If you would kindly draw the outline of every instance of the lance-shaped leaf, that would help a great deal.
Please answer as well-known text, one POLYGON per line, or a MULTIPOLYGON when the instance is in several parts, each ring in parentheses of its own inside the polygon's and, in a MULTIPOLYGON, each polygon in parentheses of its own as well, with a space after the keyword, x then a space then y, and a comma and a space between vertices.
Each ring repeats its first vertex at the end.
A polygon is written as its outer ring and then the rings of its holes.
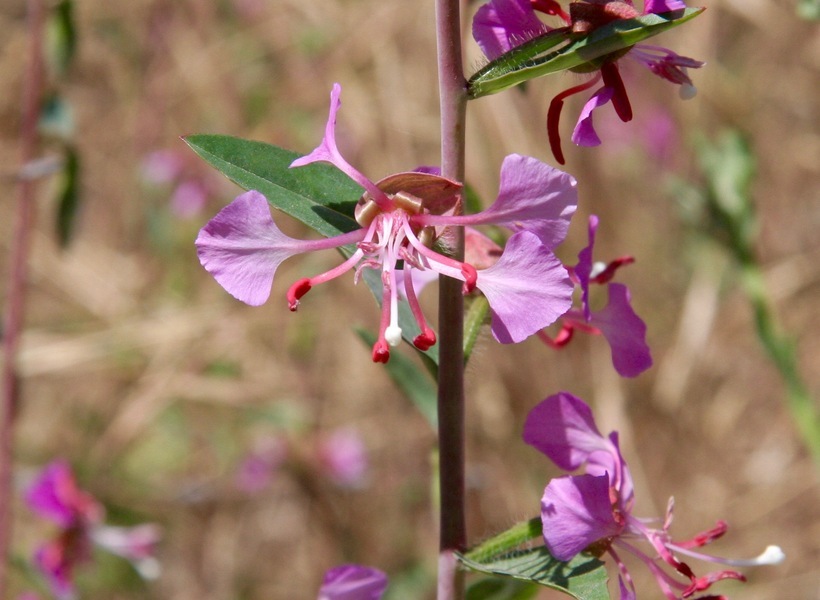
POLYGON ((595 61, 605 56, 625 50, 642 41, 666 31, 691 19, 703 12, 704 8, 690 8, 666 13, 644 15, 630 19, 617 20, 596 29, 588 35, 573 34, 566 28, 556 29, 533 39, 500 56, 475 73, 468 82, 468 94, 471 99, 492 94, 534 78, 560 71, 578 68, 589 63, 591 70, 600 67, 595 61))
POLYGON ((246 190, 254 189, 262 193, 271 205, 293 217, 324 236, 329 237, 348 232, 360 227, 353 217, 353 208, 364 190, 346 175, 334 167, 322 164, 313 164, 293 169, 289 167, 299 154, 265 143, 220 135, 193 135, 184 138, 185 142, 201 157, 235 183, 246 190))
POLYGON ((607 576, 604 563, 591 556, 580 554, 568 562, 562 562, 550 555, 545 546, 527 547, 536 539, 542 537, 542 520, 538 517, 514 525, 509 529, 482 543, 458 557, 463 566, 471 570, 502 577, 508 577, 558 590, 580 600, 604 600, 609 598, 607 587, 607 576))
POLYGON ((482 562, 473 561, 461 555, 459 559, 464 566, 471 570, 493 575, 512 578, 540 585, 563 592, 578 600, 608 600, 607 575, 604 563, 591 556, 581 554, 568 562, 561 562, 551 556, 545 547, 541 546, 482 562))

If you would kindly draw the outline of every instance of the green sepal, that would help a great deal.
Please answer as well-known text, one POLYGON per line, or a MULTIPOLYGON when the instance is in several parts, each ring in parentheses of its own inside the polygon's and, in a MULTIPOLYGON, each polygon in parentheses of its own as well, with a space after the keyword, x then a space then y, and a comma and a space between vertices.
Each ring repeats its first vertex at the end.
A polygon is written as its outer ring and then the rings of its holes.
POLYGON ((295 218, 322 235, 330 237, 360 228, 353 216, 354 207, 363 192, 362 188, 338 169, 330 165, 316 163, 291 169, 290 164, 301 155, 270 144, 221 135, 193 135, 182 138, 198 155, 236 184, 247 190, 256 190, 263 194, 272 206, 295 218))
POLYGON ((627 50, 635 44, 682 24, 703 12, 704 8, 689 8, 661 14, 649 14, 630 19, 617 20, 596 29, 588 35, 573 34, 566 28, 555 29, 520 45, 496 58, 474 74, 468 81, 468 97, 473 99, 499 92, 505 89, 532 79, 556 72, 580 67, 588 63, 591 69, 598 68, 596 60, 613 53, 627 50))

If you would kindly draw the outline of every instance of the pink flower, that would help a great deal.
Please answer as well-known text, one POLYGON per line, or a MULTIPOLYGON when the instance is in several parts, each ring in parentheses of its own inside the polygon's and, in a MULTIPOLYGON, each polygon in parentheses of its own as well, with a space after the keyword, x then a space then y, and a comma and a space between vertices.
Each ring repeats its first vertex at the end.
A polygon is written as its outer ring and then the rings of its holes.
POLYGON ((552 250, 564 238, 577 201, 574 178, 535 159, 511 154, 503 161, 498 199, 487 209, 474 215, 453 215, 461 185, 430 173, 411 172, 393 175, 374 183, 346 162, 337 149, 335 137, 336 114, 340 106, 340 85, 334 84, 324 139, 316 149, 291 164, 296 167, 319 161, 331 163, 365 189, 354 213, 361 228, 335 237, 313 241, 292 239, 281 232, 273 221, 264 195, 252 190, 240 195, 202 229, 195 243, 201 263, 228 292, 249 305, 260 305, 268 299, 276 270, 285 259, 304 252, 349 246, 348 259, 328 272, 294 282, 287 294, 289 309, 295 312, 303 296, 313 287, 353 270, 356 282, 365 268, 381 271, 382 313, 378 338, 373 350, 373 361, 387 362, 390 348, 400 344, 403 332, 398 324, 398 303, 407 301, 419 331, 413 343, 424 351, 437 341, 422 312, 410 273, 429 271, 462 281, 465 294, 477 288, 489 299, 492 316, 492 333, 502 343, 517 343, 555 321, 571 305, 571 282, 552 250), (458 261, 435 249, 447 247, 449 227, 500 224, 515 230, 499 260, 490 268, 479 270, 471 263, 458 261))
POLYGON ((555 339, 549 338, 545 332, 539 332, 539 338, 554 347, 562 347, 570 341, 576 329, 595 334, 603 334, 610 346, 613 365, 620 376, 635 377, 652 365, 651 353, 646 341, 646 326, 631 307, 629 290, 624 284, 609 283, 620 266, 634 262, 634 258, 627 256, 619 258, 607 264, 593 262, 592 256, 598 223, 598 216, 592 215, 589 219, 589 244, 579 253, 577 266, 570 268, 571 276, 582 291, 582 310, 573 309, 561 316, 562 329, 555 339), (590 283, 607 284, 608 304, 600 311, 592 311, 589 303, 590 283))
POLYGON ((368 460, 365 446, 360 435, 353 429, 339 429, 319 439, 317 453, 320 466, 334 482, 343 487, 357 487, 363 483, 368 469, 368 460))
POLYGON ((380 600, 387 586, 387 577, 383 572, 377 569, 359 565, 351 564, 336 567, 326 572, 317 600, 380 600))
MULTIPOLYGON (((598 28, 620 19, 630 19, 643 15, 664 13, 685 8, 683 0, 645 0, 642 13, 638 11, 631 0, 590 0, 571 2, 569 15, 555 8, 556 2, 540 0, 492 0, 479 9, 473 21, 473 36, 487 57, 492 60, 526 41, 553 30, 537 18, 536 11, 560 17, 563 22, 561 27, 574 34, 588 34, 598 28)), ((610 102, 621 120, 625 122, 632 120, 632 109, 619 70, 619 62, 622 57, 628 57, 638 62, 657 75, 680 86, 680 96, 685 99, 693 97, 697 91, 687 73, 687 68, 700 68, 704 63, 675 53, 665 48, 637 43, 627 51, 620 51, 573 70, 584 73, 595 72, 594 76, 584 83, 559 93, 551 102, 548 113, 547 124, 550 145, 557 162, 564 164, 558 125, 564 100, 568 97, 591 88, 602 80, 604 85, 598 89, 583 107, 572 135, 573 142, 582 146, 595 146, 602 143, 593 126, 593 111, 610 102)))
POLYGON ((264 489, 272 480, 274 475, 287 458, 288 450, 286 441, 282 437, 268 436, 257 441, 254 447, 241 462, 236 473, 236 484, 239 489, 250 494, 256 493, 264 489))
POLYGON ((55 596, 61 600, 74 598, 73 569, 77 565, 91 560, 93 543, 129 560, 144 577, 150 578, 158 576, 159 564, 153 556, 154 547, 160 536, 159 528, 151 523, 132 527, 111 527, 103 524, 104 508, 89 494, 79 489, 70 467, 66 461, 58 460, 48 465, 26 491, 25 502, 32 511, 57 525, 59 529, 56 537, 40 547, 35 553, 34 562, 46 577, 55 596))
MULTIPOLYGON (((714 528, 685 541, 674 541, 670 533, 674 504, 671 498, 661 528, 651 526, 653 521, 633 516, 634 490, 628 466, 621 455, 616 431, 604 437, 598 431, 590 409, 582 400, 564 391, 544 400, 529 413, 524 428, 523 440, 543 453, 562 469, 573 471, 585 465, 585 474, 552 479, 545 489, 541 503, 541 514, 545 544, 555 558, 566 562, 582 551, 610 554, 619 568, 620 600, 634 600, 636 596, 632 579, 619 553, 624 550, 647 564, 667 600, 689 598, 723 579, 745 580, 743 575, 733 570, 722 570, 699 577, 679 556, 686 556, 704 561, 737 567, 779 563, 785 557, 779 547, 770 546, 757 558, 746 560, 729 560, 695 551, 727 532, 727 524, 720 520, 714 528), (651 550, 648 554, 636 544, 642 540, 649 542, 651 550), (663 569, 671 566, 672 573, 663 569)), ((717 600, 724 596, 707 595, 698 598, 717 600)))

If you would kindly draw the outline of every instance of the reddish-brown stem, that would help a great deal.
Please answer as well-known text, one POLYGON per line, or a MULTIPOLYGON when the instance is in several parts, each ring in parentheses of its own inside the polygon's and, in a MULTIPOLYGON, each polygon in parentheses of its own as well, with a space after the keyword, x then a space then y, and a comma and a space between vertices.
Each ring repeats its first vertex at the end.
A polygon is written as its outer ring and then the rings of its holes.
MULTIPOLYGON (((439 326, 440 330, 438 396, 440 507, 440 551, 445 555, 465 548, 466 541, 464 474, 464 435, 463 326, 464 314, 461 284, 455 279, 440 277, 439 326)), ((436 18, 441 121, 442 176, 457 181, 463 181, 465 164, 465 127, 467 94, 462 62, 460 0, 436 0, 436 18)), ((456 570, 440 568, 439 600, 457 600, 463 597, 463 579, 456 570)), ((454 247, 454 258, 463 262, 464 250, 463 230, 456 228, 459 232, 454 247)), ((453 565, 452 561, 445 559, 439 563, 453 565)))
MULTIPOLYGON (((27 260, 35 214, 35 180, 23 176, 19 183, 16 218, 10 255, 8 289, 3 326, 3 343, 2 392, 0 413, 0 598, 8 598, 8 570, 12 533, 12 524, 14 424, 19 398, 19 377, 16 362, 24 319, 25 293, 27 278, 27 260)), ((29 50, 22 97, 21 145, 20 162, 21 168, 35 158, 38 143, 37 124, 39 118, 43 77, 42 41, 43 11, 41 0, 28 0, 29 50)))

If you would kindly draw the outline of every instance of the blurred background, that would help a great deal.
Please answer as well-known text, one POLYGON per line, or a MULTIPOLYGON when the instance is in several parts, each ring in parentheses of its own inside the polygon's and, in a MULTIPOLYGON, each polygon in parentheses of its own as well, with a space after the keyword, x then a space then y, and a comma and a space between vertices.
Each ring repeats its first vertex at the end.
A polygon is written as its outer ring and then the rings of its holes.
MULTIPOLYGON (((311 293, 295 315, 287 311, 284 294, 291 281, 330 268, 338 259, 331 251, 286 262, 277 274, 271 302, 253 309, 234 300, 199 266, 193 243, 199 228, 240 191, 190 152, 179 136, 194 133, 228 133, 308 153, 322 138, 332 82, 343 87, 337 135, 344 157, 372 179, 438 161, 438 107, 432 1, 314 0, 89 0, 73 3, 77 52, 68 71, 48 83, 58 101, 41 153, 61 156, 68 142, 80 163, 79 209, 70 243, 61 246, 55 233, 60 177, 44 178, 39 186, 25 332, 20 360, 24 391, 17 429, 15 482, 21 493, 43 466, 58 457, 71 461, 81 486, 105 504, 110 524, 159 523, 165 531, 158 552, 163 574, 154 582, 143 582, 126 561, 101 554, 77 571, 82 598, 249 599, 314 598, 324 570, 343 562, 367 563, 389 572, 393 599, 434 597, 437 519, 431 497, 435 432, 395 386, 353 330, 378 325, 378 311, 367 288, 340 279, 311 293)), ((560 255, 570 265, 586 242, 586 215, 601 216, 596 256, 601 261, 630 253, 637 262, 617 274, 631 288, 634 307, 647 323, 656 366, 633 381, 616 376, 603 338, 579 336, 560 353, 533 339, 514 347, 500 347, 485 330, 468 369, 468 531, 473 543, 538 512, 543 486, 559 471, 519 439, 524 418, 538 400, 568 389, 593 405, 602 432, 617 429, 636 480, 639 516, 661 516, 670 495, 676 499, 675 534, 684 539, 726 518, 730 532, 708 549, 723 556, 748 557, 778 543, 788 556, 785 564, 748 571, 748 584, 725 583, 717 590, 738 599, 820 600, 820 498, 817 470, 787 407, 785 385, 755 336, 752 310, 733 261, 696 204, 705 179, 697 148, 731 129, 745 137, 758 168, 751 188, 757 211, 755 249, 777 319, 795 342, 800 369, 810 391, 820 390, 820 38, 816 23, 799 17, 796 4, 785 0, 705 0, 706 13, 654 42, 708 63, 691 75, 700 93, 691 102, 634 62, 623 70, 636 118, 622 125, 608 107, 595 117, 604 145, 579 150, 568 139, 584 97, 568 100, 561 124, 568 171, 580 180, 580 208, 560 255)), ((469 104, 467 178, 487 204, 495 198, 501 161, 511 151, 553 162, 544 131, 547 105, 555 94, 579 81, 574 74, 559 74, 469 104)), ((21 89, 27 48, 24 1, 5 0, 0 11, 0 287, 5 295, 14 207, 21 89)), ((13 592, 45 589, 22 565, 54 528, 27 510, 19 495, 15 506, 13 592)), ((633 570, 641 598, 660 598, 655 582, 637 564, 633 570)), ((470 71, 483 62, 465 24, 466 63, 470 71)), ((312 235, 298 224, 281 217, 276 222, 293 237, 312 235)), ((435 293, 427 291, 428 315, 435 315, 435 293)))

